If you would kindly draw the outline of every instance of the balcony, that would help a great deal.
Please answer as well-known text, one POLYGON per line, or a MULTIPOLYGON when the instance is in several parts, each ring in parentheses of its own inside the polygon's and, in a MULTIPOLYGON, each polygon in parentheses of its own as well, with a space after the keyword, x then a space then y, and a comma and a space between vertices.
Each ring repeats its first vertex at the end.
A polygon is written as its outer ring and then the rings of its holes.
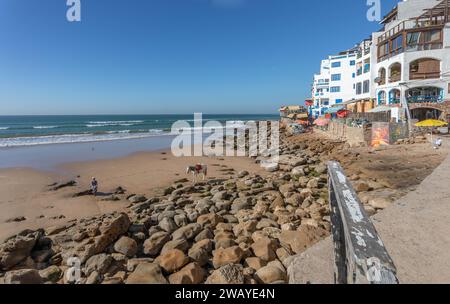
POLYGON ((418 96, 413 96, 407 97, 407 102, 410 103, 439 103, 443 102, 443 100, 442 96, 428 95, 416 95, 418 96))
POLYGON ((389 78, 389 83, 392 83, 401 81, 401 75, 399 74, 397 75, 393 75, 390 77, 389 78))
POLYGON ((440 77, 440 72, 436 72, 424 73, 414 72, 416 73, 410 73, 410 80, 418 80, 435 79, 439 79, 440 77))

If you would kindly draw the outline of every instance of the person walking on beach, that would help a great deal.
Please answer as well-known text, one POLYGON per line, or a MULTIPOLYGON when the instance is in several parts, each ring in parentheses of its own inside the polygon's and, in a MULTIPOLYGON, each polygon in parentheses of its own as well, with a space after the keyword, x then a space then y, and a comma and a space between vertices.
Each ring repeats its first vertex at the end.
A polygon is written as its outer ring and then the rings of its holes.
POLYGON ((97 194, 98 188, 98 183, 95 177, 92 177, 91 186, 91 191, 94 196, 98 195, 97 194))

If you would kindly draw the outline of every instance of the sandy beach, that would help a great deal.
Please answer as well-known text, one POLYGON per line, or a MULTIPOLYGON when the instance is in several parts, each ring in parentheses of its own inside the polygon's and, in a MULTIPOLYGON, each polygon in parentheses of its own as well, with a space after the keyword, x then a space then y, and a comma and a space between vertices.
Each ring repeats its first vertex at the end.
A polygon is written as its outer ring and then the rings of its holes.
POLYGON ((201 163, 208 165, 208 176, 218 178, 227 177, 239 171, 244 170, 260 174, 265 174, 264 170, 251 159, 243 157, 234 157, 218 158, 200 157, 178 158, 173 156, 170 150, 161 150, 152 152, 142 152, 119 158, 84 162, 69 163, 58 166, 54 172, 19 168, 0 170, 0 229, 0 242, 24 229, 31 229, 44 228, 64 223, 73 220, 120 210, 129 205, 129 201, 102 201, 102 195, 95 198, 91 196, 73 198, 72 194, 89 189, 90 178, 94 176, 99 180, 99 191, 105 194, 109 193, 119 186, 127 190, 127 194, 142 194, 148 196, 157 195, 165 187, 180 179, 193 177, 186 175, 186 166, 201 163), (49 191, 48 185, 76 179, 78 186, 65 188, 58 191, 49 191))

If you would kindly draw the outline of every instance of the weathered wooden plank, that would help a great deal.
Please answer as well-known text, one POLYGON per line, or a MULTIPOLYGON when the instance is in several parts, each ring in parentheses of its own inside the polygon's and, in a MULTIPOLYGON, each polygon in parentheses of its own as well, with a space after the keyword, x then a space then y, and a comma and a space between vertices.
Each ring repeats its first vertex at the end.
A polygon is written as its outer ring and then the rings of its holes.
POLYGON ((399 282, 396 276, 396 269, 394 264, 369 217, 367 215, 356 193, 345 175, 341 166, 336 162, 329 162, 328 167, 330 202, 333 233, 333 238, 335 245, 336 283, 351 283, 362 284, 366 283, 377 284, 395 284, 399 282))

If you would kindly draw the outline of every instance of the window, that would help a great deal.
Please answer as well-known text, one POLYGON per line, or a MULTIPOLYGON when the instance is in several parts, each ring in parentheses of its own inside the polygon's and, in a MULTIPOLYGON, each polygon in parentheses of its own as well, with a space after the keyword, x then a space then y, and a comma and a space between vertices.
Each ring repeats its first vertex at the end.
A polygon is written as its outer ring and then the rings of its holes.
POLYGON ((343 99, 336 99, 335 102, 337 104, 344 102, 343 101, 343 99))
POLYGON ((353 61, 350 61, 350 66, 355 66, 356 63, 355 60, 351 60, 353 61))
POLYGON ((334 93, 340 92, 341 88, 338 86, 334 87, 331 87, 330 90, 333 94, 334 93))
POLYGON ((358 95, 362 94, 362 83, 357 83, 356 86, 356 94, 358 95))
POLYGON ((402 52, 403 50, 403 36, 401 35, 392 40, 392 53, 394 54, 398 54, 402 52))
POLYGON ((363 93, 369 93, 370 89, 370 84, 369 80, 365 80, 367 81, 364 81, 363 86, 363 93))
POLYGON ((332 68, 337 68, 341 67, 341 62, 339 61, 335 62, 332 63, 332 68))
POLYGON ((341 79, 341 74, 332 74, 331 76, 331 80, 334 81, 340 81, 341 79))

